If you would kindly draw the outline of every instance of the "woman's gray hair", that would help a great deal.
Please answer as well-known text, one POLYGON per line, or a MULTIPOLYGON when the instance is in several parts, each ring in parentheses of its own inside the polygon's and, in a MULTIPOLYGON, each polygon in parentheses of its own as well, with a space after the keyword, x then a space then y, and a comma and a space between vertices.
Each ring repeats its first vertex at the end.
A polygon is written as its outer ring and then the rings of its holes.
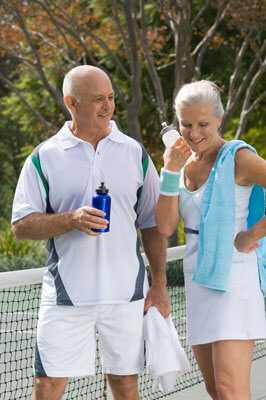
POLYGON ((192 105, 202 101, 207 102, 213 104, 214 116, 220 118, 224 113, 224 109, 221 100, 220 91, 218 87, 214 82, 207 80, 202 80, 186 84, 180 89, 176 97, 175 102, 175 108, 177 115, 179 106, 184 105, 192 105))

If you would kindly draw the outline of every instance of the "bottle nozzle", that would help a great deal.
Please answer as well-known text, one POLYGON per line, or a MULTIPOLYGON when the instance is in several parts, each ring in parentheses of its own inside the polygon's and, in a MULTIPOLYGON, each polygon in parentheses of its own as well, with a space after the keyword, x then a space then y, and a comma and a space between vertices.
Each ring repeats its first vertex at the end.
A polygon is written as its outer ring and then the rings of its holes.
POLYGON ((101 184, 97 190, 96 188, 96 193, 101 194, 107 194, 109 190, 107 189, 104 183, 105 182, 101 182, 101 184))
POLYGON ((166 122, 162 122, 161 125, 162 125, 162 129, 160 133, 162 135, 167 131, 170 129, 166 122))

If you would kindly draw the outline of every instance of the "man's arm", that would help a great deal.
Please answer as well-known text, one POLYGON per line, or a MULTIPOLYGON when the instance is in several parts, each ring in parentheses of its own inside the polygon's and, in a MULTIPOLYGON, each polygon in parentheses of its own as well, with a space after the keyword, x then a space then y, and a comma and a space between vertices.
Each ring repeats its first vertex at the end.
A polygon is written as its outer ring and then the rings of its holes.
POLYGON ((86 233, 92 236, 97 236, 101 233, 93 232, 90 228, 102 229, 106 228, 108 221, 100 217, 106 214, 102 211, 88 206, 85 206, 78 209, 71 211, 55 214, 32 213, 17 221, 12 224, 12 230, 15 236, 19 240, 25 239, 38 240, 45 240, 70 231, 74 229, 77 229, 86 233))
POLYGON ((149 262, 151 274, 152 282, 151 287, 148 293, 145 304, 144 312, 146 313, 150 306, 156 306, 157 308, 163 316, 165 318, 169 316, 171 310, 171 306, 169 297, 166 288, 166 240, 164 236, 158 232, 157 226, 151 228, 141 229, 142 240, 144 249, 149 262))

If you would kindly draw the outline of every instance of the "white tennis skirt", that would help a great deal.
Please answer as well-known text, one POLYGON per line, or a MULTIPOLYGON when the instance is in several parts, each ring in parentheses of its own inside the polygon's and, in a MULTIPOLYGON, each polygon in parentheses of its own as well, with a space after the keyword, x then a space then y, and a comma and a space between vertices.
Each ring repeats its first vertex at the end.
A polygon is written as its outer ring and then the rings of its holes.
POLYGON ((217 291, 206 288, 197 284, 192 281, 193 273, 185 273, 186 304, 187 308, 187 345, 193 345, 204 344, 222 340, 237 340, 266 339, 266 325, 264 297, 260 289, 256 253, 243 254, 242 260, 235 259, 232 264, 228 291, 224 292, 217 291))

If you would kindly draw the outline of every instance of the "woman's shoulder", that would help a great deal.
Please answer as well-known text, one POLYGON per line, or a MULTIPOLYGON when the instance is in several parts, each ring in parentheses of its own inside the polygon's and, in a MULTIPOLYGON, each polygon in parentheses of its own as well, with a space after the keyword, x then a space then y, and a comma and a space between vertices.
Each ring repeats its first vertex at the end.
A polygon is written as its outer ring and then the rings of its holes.
POLYGON ((247 147, 242 147, 238 149, 237 150, 235 154, 235 163, 238 164, 246 164, 246 162, 253 162, 251 161, 256 160, 260 157, 249 148, 247 147))
POLYGON ((240 148, 235 155, 235 173, 236 183, 244 186, 249 185, 256 183, 264 187, 265 187, 266 183, 266 161, 248 148, 240 148))
POLYGON ((224 143, 217 157, 217 159, 222 159, 225 157, 229 154, 233 155, 234 159, 235 159, 235 163, 242 163, 250 160, 251 159, 253 160, 257 158, 257 152, 254 147, 253 147, 247 143, 241 140, 232 140, 224 143))

